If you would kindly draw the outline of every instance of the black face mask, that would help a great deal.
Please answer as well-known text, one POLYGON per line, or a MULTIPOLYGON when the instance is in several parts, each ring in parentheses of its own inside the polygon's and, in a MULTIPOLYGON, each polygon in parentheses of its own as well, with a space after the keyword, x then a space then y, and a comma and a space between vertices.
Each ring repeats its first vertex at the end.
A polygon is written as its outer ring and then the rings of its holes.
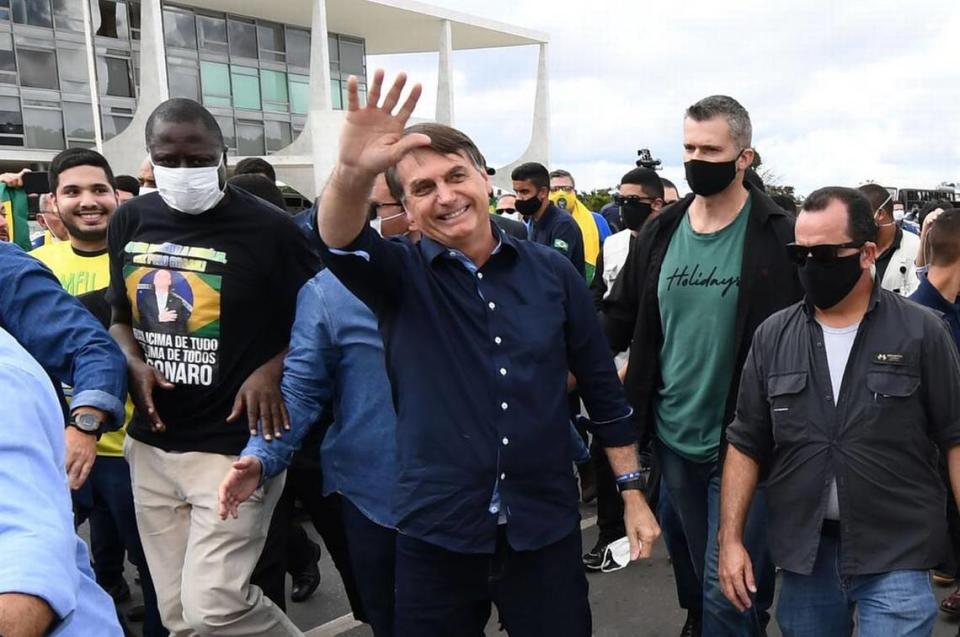
POLYGON ((818 308, 825 310, 837 305, 849 294, 861 277, 862 271, 860 264, 860 252, 844 257, 839 257, 828 262, 820 261, 808 258, 805 265, 798 267, 799 279, 809 301, 818 308))
POLYGON ((619 206, 621 220, 626 228, 632 230, 639 230, 652 212, 652 205, 647 202, 639 202, 635 203, 625 202, 619 206))
POLYGON ((732 183, 737 173, 736 162, 740 155, 732 160, 723 162, 711 162, 700 160, 689 160, 684 163, 687 183, 695 194, 702 196, 712 196, 726 189, 732 183))
POLYGON ((517 199, 515 205, 516 210, 525 217, 531 216, 538 212, 542 204, 542 200, 536 196, 534 196, 528 199, 517 199))

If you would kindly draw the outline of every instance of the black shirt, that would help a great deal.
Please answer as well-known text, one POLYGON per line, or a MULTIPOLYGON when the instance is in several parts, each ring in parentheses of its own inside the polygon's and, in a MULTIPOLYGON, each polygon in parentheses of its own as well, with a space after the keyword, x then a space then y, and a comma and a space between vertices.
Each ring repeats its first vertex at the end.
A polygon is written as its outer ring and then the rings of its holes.
POLYGON ((559 209, 551 202, 539 220, 534 222, 530 235, 531 241, 553 248, 568 258, 583 278, 585 274, 584 250, 582 234, 577 223, 570 214, 559 209))
POLYGON ((960 357, 944 322, 932 312, 875 285, 868 311, 861 322, 847 363, 838 401, 834 402, 823 331, 804 301, 773 315, 757 329, 742 377, 736 415, 726 432, 729 443, 758 462, 767 473, 768 528, 772 555, 777 566, 805 575, 813 571, 831 480, 837 480, 842 548, 839 567, 842 576, 867 575, 906 569, 929 569, 939 563, 947 547, 944 486, 938 473, 938 445, 943 452, 960 443, 960 357))
POLYGON ((155 390, 154 401, 167 429, 164 433, 151 432, 148 418, 136 413, 127 430, 134 439, 170 451, 200 451, 235 455, 244 447, 249 435, 245 415, 237 422, 225 422, 239 388, 251 373, 288 346, 298 289, 317 272, 318 263, 304 236, 287 214, 243 190, 227 185, 225 198, 215 207, 197 216, 170 210, 155 192, 132 200, 118 208, 108 228, 111 276, 108 298, 118 317, 126 317, 148 363, 162 370, 176 388, 155 390))
POLYGON ((506 233, 515 238, 524 240, 528 238, 526 226, 521 222, 496 214, 490 215, 494 223, 506 233))
POLYGON ((894 240, 890 247, 882 254, 877 257, 876 262, 876 280, 882 282, 887 268, 895 252, 900 248, 903 230, 897 226, 894 240))
POLYGON ((535 550, 558 541, 578 527, 578 491, 572 471, 575 450, 571 440, 566 387, 568 369, 574 373, 601 443, 618 447, 636 442, 631 414, 583 279, 558 251, 511 237, 490 222, 500 246, 479 269, 464 255, 425 236, 416 244, 400 239, 383 240, 368 225, 348 247, 324 250, 321 258, 342 283, 376 313, 384 339, 386 363, 397 412, 398 473, 394 493, 395 513, 399 532, 459 553, 493 553, 496 544, 499 514, 506 513, 508 542, 517 551, 535 550))

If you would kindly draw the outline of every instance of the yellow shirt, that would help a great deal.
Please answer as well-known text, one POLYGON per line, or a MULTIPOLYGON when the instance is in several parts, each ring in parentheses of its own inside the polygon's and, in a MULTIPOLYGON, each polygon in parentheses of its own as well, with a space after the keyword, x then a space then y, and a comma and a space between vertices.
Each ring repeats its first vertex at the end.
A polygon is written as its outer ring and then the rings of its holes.
MULTIPOLYGON (((29 253, 46 265, 54 274, 69 293, 75 296, 105 288, 109 285, 109 257, 107 253, 89 255, 76 253, 68 240, 42 245, 29 253)), ((119 430, 103 434, 97 444, 97 454, 103 456, 122 457, 126 426, 132 417, 133 406, 128 396, 125 406, 125 418, 124 427, 119 430)))

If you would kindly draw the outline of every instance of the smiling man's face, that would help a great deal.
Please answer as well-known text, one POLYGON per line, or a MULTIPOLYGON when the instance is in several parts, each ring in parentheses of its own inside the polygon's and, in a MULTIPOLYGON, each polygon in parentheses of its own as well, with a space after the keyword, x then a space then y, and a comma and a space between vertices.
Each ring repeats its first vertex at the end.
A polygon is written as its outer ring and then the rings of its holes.
POLYGON ((57 189, 53 199, 58 214, 70 236, 85 242, 105 242, 108 222, 118 205, 117 195, 103 169, 95 166, 81 165, 65 170, 59 175, 57 189))

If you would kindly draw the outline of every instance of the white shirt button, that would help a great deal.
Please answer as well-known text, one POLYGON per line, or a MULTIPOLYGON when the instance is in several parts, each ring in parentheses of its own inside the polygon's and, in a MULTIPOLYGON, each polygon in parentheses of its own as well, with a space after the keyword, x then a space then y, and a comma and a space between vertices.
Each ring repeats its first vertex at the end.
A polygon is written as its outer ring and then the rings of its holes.
POLYGON ((505 436, 502 440, 502 444, 506 447, 509 443, 509 439, 506 437, 505 436))
POLYGON ((478 272, 477 275, 478 279, 483 279, 483 274, 482 272, 478 272))
POLYGON ((499 372, 501 376, 505 376, 507 375, 507 371, 506 368, 500 368, 499 372))
POLYGON ((494 342, 498 345, 499 345, 503 342, 502 341, 501 337, 497 336, 494 338, 494 342))
POLYGON ((505 480, 507 476, 506 477, 506 473, 502 473, 500 477, 501 480, 505 480))
POLYGON ((489 512, 492 514, 496 514, 499 512, 499 508, 495 505, 489 507, 489 512))
POLYGON ((449 255, 452 256, 456 256, 457 253, 455 251, 451 250, 450 252, 449 250, 449 255))
POLYGON ((488 306, 490 310, 494 310, 496 306, 494 302, 493 303, 492 301, 488 303, 488 306))
POLYGON ((501 408, 504 412, 505 411, 508 409, 508 403, 506 402, 502 402, 501 404, 501 408))

